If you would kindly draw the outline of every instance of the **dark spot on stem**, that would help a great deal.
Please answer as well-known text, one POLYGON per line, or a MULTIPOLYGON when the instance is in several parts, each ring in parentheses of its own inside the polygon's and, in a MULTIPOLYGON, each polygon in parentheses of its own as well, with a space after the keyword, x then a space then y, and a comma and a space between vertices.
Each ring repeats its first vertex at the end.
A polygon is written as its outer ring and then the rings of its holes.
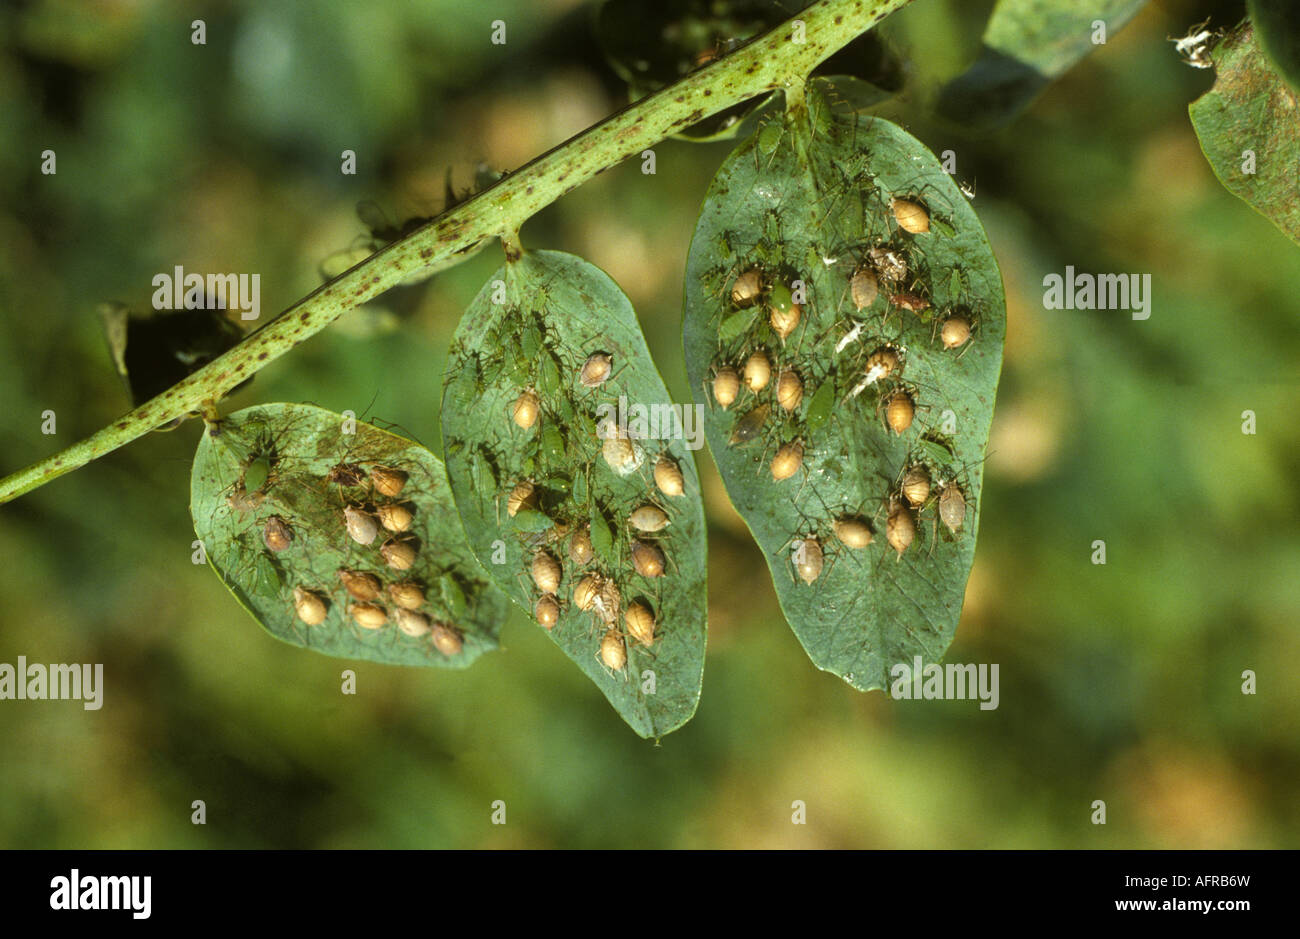
POLYGON ((258 355, 258 361, 262 361, 267 359, 269 354, 268 352, 263 352, 258 355))

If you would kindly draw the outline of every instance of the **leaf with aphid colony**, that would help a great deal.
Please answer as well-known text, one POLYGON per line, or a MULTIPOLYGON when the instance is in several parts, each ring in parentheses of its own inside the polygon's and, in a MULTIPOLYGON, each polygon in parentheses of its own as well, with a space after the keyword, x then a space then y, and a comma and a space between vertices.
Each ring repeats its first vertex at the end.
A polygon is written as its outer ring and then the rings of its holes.
POLYGON ((683 725, 694 713, 701 688, 705 642, 705 532, 699 483, 692 455, 671 415, 673 402, 652 361, 629 301, 607 275, 579 258, 553 251, 527 251, 495 273, 467 310, 452 342, 441 411, 448 476, 471 546, 497 584, 599 687, 622 718, 642 736, 658 737, 683 725), (618 638, 628 604, 640 594, 654 603, 653 646, 618 638), (526 342, 535 355, 517 366, 510 346, 526 342), (551 384, 539 374, 547 362, 560 363, 560 379, 551 384), (496 487, 484 487, 479 462, 496 467, 496 487), (525 403, 526 428, 516 419, 520 397, 525 403), (651 685, 642 677, 647 668, 655 673, 651 685), (624 668, 609 667, 622 654, 624 668))
POLYGON ((196 534, 205 543, 209 563, 241 604, 276 638, 334 656, 396 664, 462 668, 498 644, 498 632, 509 605, 473 557, 455 511, 442 462, 418 443, 361 422, 346 436, 344 416, 308 405, 273 404, 241 410, 221 420, 219 436, 202 435, 196 454, 191 483, 191 506, 196 534), (454 582, 460 600, 440 603, 420 585, 437 587, 454 582), (250 481, 257 483, 259 500, 235 499, 250 481), (433 629, 417 617, 440 623, 442 646, 431 641, 433 629), (454 634, 461 646, 452 655, 445 653, 454 646, 445 636, 454 634), (398 609, 413 614, 398 620, 398 609))
MULTIPOLYGON (((806 105, 772 121, 766 149, 755 138, 740 144, 719 170, 701 210, 688 262, 684 332, 688 379, 704 410, 705 433, 730 496, 767 558, 782 610, 814 663, 863 690, 888 686, 890 666, 918 655, 932 662, 953 639, 975 550, 977 497, 1000 367, 1005 315, 1000 273, 979 221, 951 178, 925 146, 891 122, 860 114, 831 112, 815 80, 807 88, 806 105), (801 285, 801 317, 783 340, 766 318, 738 337, 722 334, 718 327, 736 307, 729 292, 738 272, 761 266, 771 284, 801 285), (946 469, 960 466, 969 506, 957 531, 941 523, 937 483, 946 469), (761 352, 771 369, 754 368, 731 409, 713 406, 710 383, 723 365, 741 368, 761 352), (955 314, 978 324, 958 347, 953 327, 943 339, 938 325, 955 314)), ((797 300, 768 286, 762 305, 777 310, 797 300)), ((958 495, 953 490, 946 517, 956 519, 958 495)))

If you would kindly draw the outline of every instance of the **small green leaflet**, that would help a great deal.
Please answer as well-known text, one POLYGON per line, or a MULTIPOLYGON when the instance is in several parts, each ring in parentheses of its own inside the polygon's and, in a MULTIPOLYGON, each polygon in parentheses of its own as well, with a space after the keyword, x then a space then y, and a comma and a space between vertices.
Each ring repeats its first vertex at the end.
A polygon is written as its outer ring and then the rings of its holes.
POLYGON ((553 594, 561 612, 549 636, 595 683, 624 720, 643 737, 659 737, 683 725, 695 712, 701 688, 706 635, 705 530, 699 484, 684 431, 697 430, 692 408, 674 405, 653 363, 629 301, 608 276, 580 258, 554 251, 526 252, 500 269, 468 308, 453 339, 442 403, 442 424, 449 479, 472 549, 503 591, 533 617, 544 592, 533 577, 536 561, 544 572, 554 560, 562 572, 553 594), (633 601, 651 609, 658 626, 649 648, 625 634, 625 612, 633 601), (669 526, 655 533, 636 532, 628 522, 632 511, 648 503, 661 507, 669 516, 669 526), (634 567, 631 551, 638 540, 661 551, 667 563, 663 576, 644 576, 634 567), (662 458, 681 472, 685 494, 671 497, 657 487, 653 470, 662 458), (574 590, 589 575, 614 586, 583 611, 574 601, 574 590), (625 643, 626 666, 609 668, 599 654, 604 641, 625 643), (574 537, 589 536, 594 557, 582 564, 571 552, 574 537), (599 436, 608 426, 615 439, 599 436), (581 380, 589 361, 588 384, 581 380))
POLYGON ((1254 29, 1246 23, 1218 42, 1211 54, 1217 76, 1213 87, 1189 106, 1189 115, 1203 151, 1217 177, 1227 189, 1264 215, 1293 240, 1300 243, 1300 185, 1296 170, 1300 155, 1300 99, 1258 48, 1254 29))
POLYGON ((982 470, 1000 368, 1006 308, 999 271, 979 220, 933 154, 893 123, 859 114, 834 113, 815 81, 808 86, 807 105, 775 120, 735 149, 714 177, 693 237, 686 279, 684 342, 689 380, 706 411, 706 434, 730 497, 764 551, 785 616, 816 665, 863 689, 888 687, 891 665, 941 659, 955 632, 975 549, 982 470), (772 379, 756 392, 745 386, 726 410, 712 399, 710 378, 725 366, 740 371, 757 352, 769 361, 772 379), (743 304, 731 296, 736 278, 757 267, 763 286, 754 327, 738 336, 720 330, 743 304), (910 508, 899 483, 908 467, 923 471, 931 489, 910 508), (905 394, 914 416, 896 432, 886 426, 890 400, 905 394), (900 226, 894 210, 908 218, 908 202, 925 207, 930 230, 911 233, 900 226), (803 456, 787 479, 776 479, 777 457, 793 450, 803 456), (791 410, 778 392, 795 375, 803 391, 791 410), (784 321, 787 289, 803 304, 796 326, 784 321), (852 291, 851 278, 869 270, 878 289, 852 291), (857 548, 842 542, 836 532, 857 531, 857 548), (901 553, 888 543, 893 515, 901 553), (916 530, 909 544, 902 536, 908 519, 916 530), (862 546, 864 525, 875 535, 862 546))
POLYGON ((475 561, 455 513, 442 462, 433 453, 411 440, 314 406, 280 403, 244 409, 221 420, 217 436, 205 432, 196 451, 191 484, 191 507, 196 533, 205 547, 209 563, 236 598, 268 632, 284 641, 333 656, 392 664, 465 668, 484 652, 498 647, 498 633, 509 606, 475 561), (343 509, 351 505, 371 518, 385 505, 401 505, 413 513, 409 529, 400 533, 379 529, 372 543, 364 546, 348 536, 343 509), (363 629, 348 612, 349 606, 361 602, 345 590, 338 574, 343 570, 376 577, 382 593, 368 602, 383 609, 387 619, 379 629, 363 629), (422 621, 408 616, 403 621, 416 636, 398 629, 398 609, 386 587, 400 583, 417 583, 426 599, 414 612, 428 619, 429 633, 418 628, 422 621), (391 498, 376 490, 370 474, 377 466, 408 474, 400 492, 391 498), (408 544, 416 550, 414 562, 406 571, 392 568, 380 549, 387 542, 408 544), (325 620, 309 626, 296 613, 305 594, 326 605, 325 620), (273 551, 265 536, 268 524, 283 525, 289 536, 287 546, 273 551), (439 651, 432 639, 452 637, 450 652, 439 651))

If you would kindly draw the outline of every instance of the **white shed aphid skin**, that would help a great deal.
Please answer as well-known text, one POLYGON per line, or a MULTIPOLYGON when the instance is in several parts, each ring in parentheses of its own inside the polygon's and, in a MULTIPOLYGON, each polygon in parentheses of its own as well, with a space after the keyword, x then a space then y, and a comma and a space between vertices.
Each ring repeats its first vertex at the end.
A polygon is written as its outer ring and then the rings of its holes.
POLYGON ((1205 29, 1209 22, 1209 18, 1190 28, 1186 35, 1180 38, 1166 37, 1175 44, 1175 50, 1187 65, 1200 69, 1210 68, 1214 65, 1209 53, 1210 44, 1217 36, 1216 32, 1205 29))
POLYGON ((888 378, 901 369, 906 350, 891 344, 886 344, 875 350, 867 359, 862 378, 848 394, 847 399, 855 398, 864 390, 888 378))
POLYGON ((854 324, 851 330, 842 337, 835 347, 835 354, 838 355, 851 344, 857 340, 865 327, 865 322, 859 321, 854 324))

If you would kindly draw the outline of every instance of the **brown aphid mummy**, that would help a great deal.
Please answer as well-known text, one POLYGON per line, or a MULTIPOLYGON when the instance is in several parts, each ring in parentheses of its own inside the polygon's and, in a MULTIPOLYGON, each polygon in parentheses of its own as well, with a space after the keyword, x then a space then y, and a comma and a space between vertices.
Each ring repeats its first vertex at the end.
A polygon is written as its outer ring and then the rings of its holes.
POLYGON ((628 607, 624 615, 624 622, 628 635, 645 647, 649 647, 654 643, 656 622, 653 614, 649 608, 638 602, 633 602, 628 607))
POLYGON ((642 577, 653 578, 664 575, 666 561, 663 552, 656 546, 639 541, 633 541, 631 548, 631 555, 634 568, 642 577))
POLYGON ((463 649, 463 640, 460 631, 454 627, 446 624, 434 622, 431 627, 431 637, 432 645, 442 654, 449 657, 457 654, 463 649))
POLYGON ((409 570, 413 565, 418 551, 410 542, 393 540, 389 539, 381 546, 380 553, 389 567, 395 570, 409 570))
POLYGON ((733 284, 731 291, 732 302, 741 307, 751 304, 758 298, 762 290, 762 282, 761 273, 758 268, 751 268, 738 276, 733 284))
POLYGON ((905 470, 901 481, 900 490, 904 498, 910 507, 915 508, 921 507, 929 497, 931 490, 931 481, 928 473, 924 467, 917 465, 912 465, 905 470))
POLYGON ((892 198, 890 206, 896 221, 902 229, 912 234, 928 233, 930 229, 930 217, 926 208, 917 201, 903 198, 892 198))
POLYGON ((722 367, 716 374, 713 381, 713 392, 716 403, 725 411, 735 401, 740 389, 740 376, 733 367, 722 367))
POLYGON ((965 317, 958 315, 951 315, 943 321, 940 330, 940 338, 945 349, 957 349, 969 340, 971 333, 971 325, 965 317))
POLYGON ((599 387, 609 378, 612 371, 612 358, 608 353, 598 352, 588 357, 580 370, 579 381, 584 387, 591 388, 599 387))
POLYGON ((890 395, 885 404, 885 416, 888 426, 895 434, 900 435, 906 431, 912 424, 915 414, 915 405, 909 393, 905 391, 899 390, 890 395))
POLYGON ((620 671, 626 666, 627 656, 625 642, 617 629, 611 628, 605 634, 600 643, 599 653, 601 660, 606 667, 616 672, 620 671))
POLYGON ((771 307, 769 319, 772 327, 783 343, 797 327, 802 315, 803 305, 791 302, 785 310, 778 309, 775 305, 771 307))
POLYGON ((795 475, 802 466, 804 449, 801 441, 794 441, 781 446, 771 461, 770 469, 774 481, 783 481, 795 475))
POLYGON ((361 629, 376 630, 382 628, 387 622, 388 617, 383 608, 377 605, 368 603, 356 603, 348 606, 348 613, 361 629))
POLYGON ((380 579, 374 574, 343 569, 339 569, 338 576, 346 591, 355 599, 362 602, 367 602, 376 599, 380 594, 382 587, 380 579))
POLYGON ((532 482, 525 481, 516 485, 507 499, 507 514, 513 518, 522 508, 535 508, 537 496, 535 487, 532 482))
POLYGON ((834 521, 833 530, 837 539, 851 549, 859 550, 868 547, 872 542, 874 536, 870 526, 858 518, 842 518, 834 521))
POLYGON ((277 515, 269 518, 266 523, 263 530, 263 540, 269 550, 276 552, 285 551, 290 545, 293 539, 292 530, 284 519, 277 515))
POLYGON ((954 483, 944 487, 939 494, 939 517, 951 533, 955 534, 963 527, 966 510, 966 500, 964 494, 959 486, 954 483))
POLYGON ((860 312, 873 304, 877 298, 879 291, 877 275, 872 270, 865 266, 859 268, 852 276, 850 282, 850 292, 852 301, 856 310, 860 312))
POLYGON ((891 248, 882 246, 873 246, 869 252, 870 260, 880 278, 888 282, 895 283, 903 281, 906 277, 908 272, 907 264, 900 253, 891 248))
POLYGON ((666 455, 661 455, 655 465, 653 473, 656 485, 663 494, 670 497, 679 497, 684 495, 684 479, 679 466, 673 459, 666 455))
POLYGON ((379 528, 376 518, 361 507, 349 504, 343 511, 344 521, 348 535, 357 543, 363 545, 370 545, 375 541, 379 528))
POLYGON ((388 592, 392 600, 398 607, 408 610, 416 610, 425 603, 425 594, 423 588, 418 584, 408 581, 388 585, 388 592))
POLYGON ((733 446, 749 442, 759 434, 770 413, 770 406, 765 404, 750 411, 737 422, 729 439, 729 445, 733 446))
POLYGON ((390 532, 402 532, 410 529, 413 519, 413 515, 409 507, 403 504, 387 504, 376 507, 376 515, 381 525, 390 532))
POLYGON ((398 608, 395 612, 396 625, 403 634, 413 638, 419 638, 428 634, 431 630, 430 620, 426 615, 406 608, 398 608))
POLYGON ((295 612, 300 620, 307 625, 316 625, 322 622, 326 617, 328 609, 324 598, 314 591, 305 589, 301 587, 295 587, 293 592, 295 612))
POLYGON ((531 564, 531 576, 538 588, 544 593, 555 593, 559 586, 562 575, 562 568, 559 561, 548 552, 541 550, 535 554, 531 564))
POLYGON ((913 312, 920 312, 929 308, 930 304, 928 300, 919 294, 911 292, 901 292, 890 295, 890 303, 913 312))
POLYGON ((539 411, 540 401, 537 395, 532 391, 524 391, 513 403, 511 407, 511 414, 513 422, 522 429, 530 429, 536 422, 539 411))
POLYGON ((574 531, 570 538, 568 549, 570 559, 576 566, 584 566, 591 562, 594 556, 593 546, 588 528, 584 528, 574 531))
POLYGON ((656 506, 648 504, 635 509, 629 516, 629 522, 636 530, 644 532, 656 532, 661 530, 669 524, 669 518, 663 510, 656 506))
POLYGON ((803 383, 795 371, 787 369, 780 373, 777 384, 777 399, 780 406, 787 412, 793 412, 799 407, 803 396, 803 383))
POLYGON ((898 559, 913 542, 916 531, 915 522, 909 509, 899 502, 894 502, 891 507, 886 526, 888 544, 896 551, 898 559))
POLYGON ((578 609, 587 613, 593 609, 599 597, 603 580, 599 574, 588 574, 579 580, 573 590, 573 602, 578 609))
POLYGON ((375 491, 387 497, 395 497, 400 494, 410 475, 404 471, 384 466, 373 466, 370 475, 375 491))
POLYGON ((546 594, 539 598, 534 608, 535 621, 545 629, 550 630, 557 624, 560 612, 560 608, 557 598, 551 594, 546 594))
POLYGON ((762 350, 755 352, 749 357, 744 366, 744 381, 749 390, 756 393, 766 387, 771 378, 771 368, 770 361, 762 350))
POLYGON ((810 585, 818 579, 822 573, 824 556, 819 540, 812 534, 795 543, 794 555, 795 569, 798 576, 804 583, 810 585))

